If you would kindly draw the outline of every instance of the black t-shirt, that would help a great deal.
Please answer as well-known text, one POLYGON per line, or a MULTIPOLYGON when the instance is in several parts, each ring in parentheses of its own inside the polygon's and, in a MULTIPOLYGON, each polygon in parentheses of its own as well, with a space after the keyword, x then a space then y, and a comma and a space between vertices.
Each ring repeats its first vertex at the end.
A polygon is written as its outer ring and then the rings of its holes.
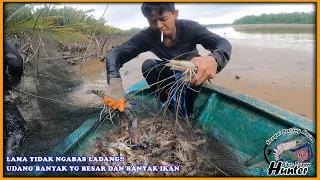
POLYGON ((218 67, 217 68, 217 73, 221 71, 227 64, 231 56, 232 45, 227 40, 213 33, 206 28, 195 21, 187 20, 176 20, 176 38, 173 46, 167 47, 161 42, 160 33, 161 32, 152 30, 150 27, 141 31, 130 39, 122 44, 115 47, 111 50, 107 57, 106 67, 107 71, 108 79, 113 78, 119 78, 120 76, 119 70, 124 64, 140 54, 147 51, 152 51, 159 59, 172 59, 179 56, 178 60, 190 60, 194 57, 200 56, 196 47, 197 44, 201 44, 207 50, 211 51, 210 55, 216 59, 218 67))

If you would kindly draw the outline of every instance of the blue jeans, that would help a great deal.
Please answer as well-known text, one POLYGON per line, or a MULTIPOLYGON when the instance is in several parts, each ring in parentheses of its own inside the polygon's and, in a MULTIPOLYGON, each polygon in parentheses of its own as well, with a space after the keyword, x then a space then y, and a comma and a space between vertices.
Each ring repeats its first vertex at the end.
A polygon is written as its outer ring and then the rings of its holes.
MULTIPOLYGON (((142 68, 142 72, 144 77, 151 88, 152 92, 157 91, 155 95, 159 96, 161 102, 163 103, 167 101, 168 99, 169 92, 173 85, 175 81, 174 72, 170 68, 165 66, 162 61, 152 59, 148 59, 143 63, 142 68), (157 90, 160 89, 162 90, 157 90)), ((200 86, 189 86, 191 87, 186 89, 185 99, 187 114, 189 116, 193 113, 194 103, 195 100, 200 90, 200 86)), ((174 107, 170 104, 169 108, 172 112, 174 107)))

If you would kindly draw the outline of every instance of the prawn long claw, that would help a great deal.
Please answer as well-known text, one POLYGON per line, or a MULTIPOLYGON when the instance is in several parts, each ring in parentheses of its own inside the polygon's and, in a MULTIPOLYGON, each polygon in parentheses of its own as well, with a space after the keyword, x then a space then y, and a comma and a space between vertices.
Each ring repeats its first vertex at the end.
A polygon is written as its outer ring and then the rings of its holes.
POLYGON ((196 76, 196 73, 198 68, 197 64, 191 61, 183 61, 173 60, 169 60, 169 61, 166 65, 168 68, 169 66, 171 70, 176 70, 182 72, 183 72, 183 78, 182 80, 186 82, 189 81, 196 76))
POLYGON ((182 72, 187 70, 191 70, 189 69, 196 71, 198 67, 196 66, 198 65, 191 61, 183 61, 173 60, 169 60, 169 63, 166 64, 166 66, 170 67, 170 68, 175 70, 182 71, 182 72))

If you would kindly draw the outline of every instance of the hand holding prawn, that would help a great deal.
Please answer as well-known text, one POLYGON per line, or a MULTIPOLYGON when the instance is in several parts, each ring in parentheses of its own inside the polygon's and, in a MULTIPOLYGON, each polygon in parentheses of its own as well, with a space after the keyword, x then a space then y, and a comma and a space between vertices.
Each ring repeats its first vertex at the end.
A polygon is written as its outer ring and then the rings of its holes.
POLYGON ((206 80, 211 79, 216 75, 217 67, 217 63, 214 57, 210 56, 204 56, 202 57, 196 57, 194 58, 190 61, 186 61, 170 60, 168 64, 165 65, 169 67, 172 69, 184 72, 184 81, 190 81, 190 84, 195 85, 193 84, 200 85, 206 81, 206 80))
POLYGON ((217 63, 215 58, 211 56, 203 56, 201 57, 196 57, 191 60, 193 62, 198 66, 196 67, 198 67, 196 76, 191 80, 191 84, 199 85, 203 84, 206 80, 214 78, 216 74, 217 70, 217 63))

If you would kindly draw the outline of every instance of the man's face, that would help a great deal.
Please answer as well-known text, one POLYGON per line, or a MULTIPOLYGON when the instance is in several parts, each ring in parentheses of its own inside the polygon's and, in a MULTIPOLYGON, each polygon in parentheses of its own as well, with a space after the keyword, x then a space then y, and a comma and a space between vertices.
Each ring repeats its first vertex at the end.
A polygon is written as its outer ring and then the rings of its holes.
POLYGON ((152 16, 148 18, 147 19, 151 28, 157 31, 164 31, 162 32, 166 35, 169 35, 175 32, 175 21, 178 17, 178 10, 174 10, 176 11, 173 13, 169 11, 166 11, 161 14, 157 13, 159 12, 155 10, 153 11, 152 12, 152 16))

